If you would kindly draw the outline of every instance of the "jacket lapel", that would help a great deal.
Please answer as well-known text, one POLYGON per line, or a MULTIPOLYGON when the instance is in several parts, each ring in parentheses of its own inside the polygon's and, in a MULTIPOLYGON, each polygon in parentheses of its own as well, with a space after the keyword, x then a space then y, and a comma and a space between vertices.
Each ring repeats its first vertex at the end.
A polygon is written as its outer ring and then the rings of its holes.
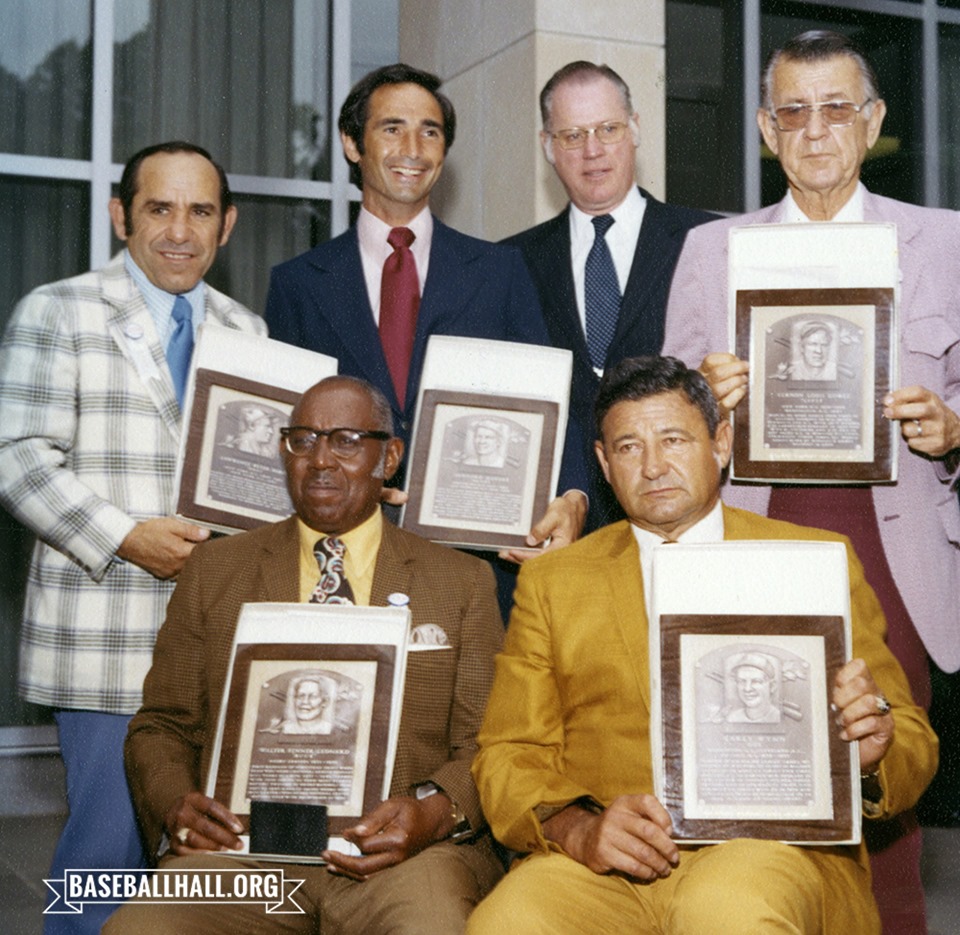
POLYGON ((112 338, 123 356, 134 368, 167 429, 174 438, 179 440, 181 416, 164 350, 145 300, 126 270, 122 252, 114 257, 101 272, 102 295, 110 310, 107 327, 112 338))
POLYGON ((646 709, 650 711, 650 683, 649 622, 646 614, 644 593, 638 546, 628 521, 624 520, 619 522, 608 553, 602 560, 604 571, 604 584, 607 589, 607 604, 615 614, 615 623, 632 664, 632 673, 639 694, 646 709))
POLYGON ((359 372, 369 381, 385 392, 396 410, 398 405, 371 307, 363 271, 356 228, 353 227, 342 236, 328 243, 320 256, 309 257, 317 278, 310 288, 325 299, 317 305, 318 314, 326 318, 326 322, 317 322, 317 329, 330 328, 354 362, 354 368, 348 368, 348 372, 359 372))
POLYGON ((261 554, 258 564, 258 579, 253 600, 267 602, 299 602, 299 536, 296 516, 291 517, 271 527, 261 545, 261 554))
POLYGON ((370 601, 371 606, 386 606, 388 595, 395 593, 401 593, 409 596, 411 592, 411 580, 415 559, 394 526, 384 520, 382 539, 376 562, 371 590, 370 601))

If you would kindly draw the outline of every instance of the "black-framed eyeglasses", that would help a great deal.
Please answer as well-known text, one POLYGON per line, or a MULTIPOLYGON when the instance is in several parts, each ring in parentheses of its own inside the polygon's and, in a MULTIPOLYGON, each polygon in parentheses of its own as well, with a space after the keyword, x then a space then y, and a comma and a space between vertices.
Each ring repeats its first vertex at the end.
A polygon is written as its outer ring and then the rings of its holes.
POLYGON ((301 426, 280 427, 280 432, 288 452, 295 457, 306 457, 315 453, 321 438, 326 438, 331 451, 337 458, 348 459, 360 452, 364 440, 371 439, 379 441, 388 441, 392 436, 390 432, 359 430, 345 427, 338 427, 327 430, 322 430, 301 426))
POLYGON ((589 136, 593 135, 601 145, 615 145, 624 139, 628 123, 620 121, 612 121, 588 127, 575 127, 554 131, 549 135, 565 150, 572 150, 582 148, 586 145, 589 136))
POLYGON ((819 112, 825 124, 834 127, 843 127, 852 125, 856 120, 859 113, 868 105, 873 103, 873 99, 868 99, 859 105, 851 101, 840 100, 811 103, 798 103, 785 105, 772 109, 770 113, 780 131, 790 132, 804 129, 808 124, 813 112, 819 112))

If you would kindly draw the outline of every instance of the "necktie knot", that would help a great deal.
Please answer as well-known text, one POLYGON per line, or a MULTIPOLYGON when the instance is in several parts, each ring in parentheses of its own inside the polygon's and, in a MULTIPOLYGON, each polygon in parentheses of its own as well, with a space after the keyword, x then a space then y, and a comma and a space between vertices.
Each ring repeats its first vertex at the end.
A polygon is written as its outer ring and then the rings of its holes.
POLYGON ((409 228, 403 227, 395 227, 390 230, 387 239, 388 243, 396 250, 410 247, 415 239, 415 234, 409 228))
POLYGON ((192 322, 192 309, 188 300, 182 295, 178 295, 175 300, 172 312, 172 318, 178 325, 184 322, 192 322))
POLYGON ((316 558, 320 577, 309 599, 311 603, 354 604, 354 594, 344 571, 344 558, 346 546, 342 539, 330 536, 318 540, 314 547, 314 554, 316 558))
POLYGON ((593 217, 591 221, 595 229, 595 234, 597 238, 604 238, 606 234, 616 221, 610 214, 608 214, 593 217))

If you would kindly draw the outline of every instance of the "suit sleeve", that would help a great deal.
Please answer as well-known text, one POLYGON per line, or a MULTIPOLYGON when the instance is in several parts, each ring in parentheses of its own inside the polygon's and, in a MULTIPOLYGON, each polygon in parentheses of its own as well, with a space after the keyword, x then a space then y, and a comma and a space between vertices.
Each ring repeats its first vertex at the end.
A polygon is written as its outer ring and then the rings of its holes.
POLYGON ((850 580, 853 639, 853 656, 865 660, 877 685, 890 702, 895 725, 894 740, 880 766, 880 782, 884 793, 879 812, 871 818, 888 818, 914 806, 936 772, 938 764, 938 740, 923 709, 914 702, 903 670, 885 643, 886 624, 878 599, 864 578, 862 565, 847 541, 850 580))
POLYGON ((155 645, 153 664, 145 680, 142 707, 130 724, 125 745, 125 764, 135 809, 147 843, 147 853, 155 856, 164 828, 164 817, 174 801, 192 791, 202 791, 201 762, 204 742, 212 741, 213 725, 208 723, 208 710, 204 621, 201 612, 200 585, 203 578, 202 547, 188 560, 180 576, 155 645))
POLYGON ((693 229, 688 233, 674 273, 667 304, 663 355, 676 357, 691 367, 698 368, 704 357, 711 353, 731 351, 727 323, 727 275, 726 228, 714 233, 712 223, 693 229))
POLYGON ((282 266, 272 268, 264 315, 270 337, 299 347, 313 347, 305 341, 302 324, 302 316, 299 312, 299 308, 290 288, 290 278, 282 266))
POLYGON ((564 724, 563 704, 554 669, 551 624, 542 576, 536 575, 536 563, 522 566, 503 652, 497 656, 494 683, 479 739, 480 750, 473 767, 484 811, 496 838, 506 846, 525 853, 552 848, 544 836, 538 814, 541 808, 556 810, 592 792, 567 776, 563 768, 564 724))
MULTIPOLYGON (((16 307, 0 350, 0 499, 7 510, 42 539, 77 563, 94 581, 100 581, 108 571, 117 548, 135 525, 135 520, 81 481, 71 467, 80 414, 79 371, 81 353, 96 354, 96 343, 109 340, 106 335, 90 335, 85 345, 76 320, 78 311, 69 297, 37 291, 24 298, 16 307)), ((87 456, 105 458, 108 452, 94 452, 87 456)))

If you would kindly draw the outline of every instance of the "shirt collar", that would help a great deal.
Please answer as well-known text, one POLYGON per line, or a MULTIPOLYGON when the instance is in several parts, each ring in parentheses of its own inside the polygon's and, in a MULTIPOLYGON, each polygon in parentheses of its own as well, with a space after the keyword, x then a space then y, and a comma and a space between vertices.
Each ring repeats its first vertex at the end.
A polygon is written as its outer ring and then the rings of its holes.
MULTIPOLYGON (((345 544, 348 559, 353 569, 361 575, 365 574, 376 559, 382 537, 383 525, 382 510, 378 509, 358 526, 337 536, 345 544)), ((298 515, 297 520, 301 557, 303 561, 315 562, 314 548, 318 540, 328 536, 311 528, 298 515)))
MULTIPOLYGON (((617 229, 619 233, 631 236, 632 242, 636 242, 646 205, 646 201, 636 185, 632 185, 623 201, 607 213, 616 221, 611 230, 617 229)), ((570 207, 570 214, 572 241, 585 241, 592 244, 595 236, 595 229, 592 223, 593 215, 584 212, 571 202, 570 207)))
MULTIPOLYGON (((864 198, 865 186, 859 181, 852 195, 835 216, 830 220, 834 222, 861 223, 864 219, 864 198)), ((806 223, 810 220, 797 203, 792 194, 792 190, 788 189, 784 202, 784 220, 788 223, 806 223)))
MULTIPOLYGON (((393 250, 387 241, 387 237, 394 226, 385 222, 362 206, 356 223, 358 239, 361 249, 379 258, 382 253, 384 261, 393 250)), ((404 225, 414 233, 415 239, 411 249, 416 257, 418 246, 426 245, 428 250, 432 239, 433 219, 429 206, 425 206, 410 222, 404 225)))
MULTIPOLYGON (((128 249, 124 249, 124 267, 143 297, 157 330, 158 335, 164 345, 175 327, 172 318, 173 306, 177 296, 156 286, 136 263, 128 249)), ((191 306, 194 335, 205 316, 205 282, 201 279, 191 290, 182 294, 191 306)))

